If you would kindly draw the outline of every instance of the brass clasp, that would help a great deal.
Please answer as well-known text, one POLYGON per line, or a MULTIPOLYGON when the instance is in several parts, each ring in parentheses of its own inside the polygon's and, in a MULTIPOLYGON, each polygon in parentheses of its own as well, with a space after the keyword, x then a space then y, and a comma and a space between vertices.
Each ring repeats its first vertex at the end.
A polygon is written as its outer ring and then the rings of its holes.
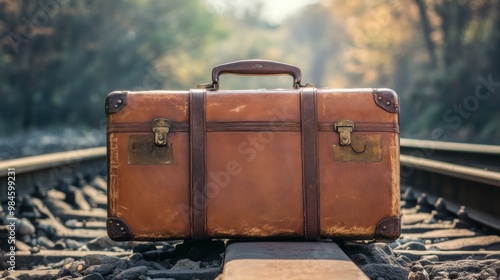
POLYGON ((167 144, 167 136, 169 132, 169 130, 171 126, 171 122, 169 119, 163 118, 158 118, 153 120, 151 124, 152 126, 152 130, 154 133, 154 141, 157 146, 166 146, 167 144))
POLYGON ((340 145, 345 146, 350 145, 351 143, 351 134, 354 130, 354 122, 349 120, 343 119, 339 120, 334 123, 334 131, 338 132, 339 134, 339 141, 340 145))

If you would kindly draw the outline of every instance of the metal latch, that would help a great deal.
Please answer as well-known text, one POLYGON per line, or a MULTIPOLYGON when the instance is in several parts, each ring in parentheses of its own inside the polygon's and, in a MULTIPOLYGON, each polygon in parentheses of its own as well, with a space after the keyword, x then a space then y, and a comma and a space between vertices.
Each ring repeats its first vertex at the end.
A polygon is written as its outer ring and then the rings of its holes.
POLYGON ((157 146, 166 146, 167 144, 167 135, 169 132, 171 126, 171 122, 169 119, 163 118, 158 118, 153 120, 151 124, 152 126, 152 130, 154 133, 154 141, 157 146))
POLYGON ((334 123, 334 131, 338 132, 339 134, 339 141, 340 145, 345 146, 346 146, 351 144, 351 132, 353 132, 354 128, 354 122, 349 120, 343 119, 339 120, 334 123))

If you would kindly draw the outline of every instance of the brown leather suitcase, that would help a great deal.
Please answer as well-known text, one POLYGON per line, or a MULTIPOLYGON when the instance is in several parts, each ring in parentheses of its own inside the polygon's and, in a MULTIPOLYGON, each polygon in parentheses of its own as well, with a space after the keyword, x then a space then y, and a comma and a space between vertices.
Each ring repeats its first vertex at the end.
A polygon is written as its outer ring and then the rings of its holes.
POLYGON ((388 240, 397 238, 400 233, 399 148, 398 97, 394 91, 387 89, 340 89, 316 88, 309 84, 302 86, 300 69, 291 65, 265 60, 246 60, 216 66, 211 74, 213 82, 188 91, 116 91, 109 94, 106 100, 108 155, 108 235, 115 240, 150 240, 228 238, 367 239, 388 240), (265 90, 218 90, 219 76, 227 73, 257 75, 289 74, 294 78, 293 88, 265 90))

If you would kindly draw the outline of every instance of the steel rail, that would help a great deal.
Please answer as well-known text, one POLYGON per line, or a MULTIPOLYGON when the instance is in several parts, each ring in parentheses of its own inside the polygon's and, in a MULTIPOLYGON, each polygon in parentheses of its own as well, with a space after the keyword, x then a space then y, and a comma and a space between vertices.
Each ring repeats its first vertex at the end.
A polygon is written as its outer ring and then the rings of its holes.
POLYGON ((0 192, 2 195, 7 194, 8 180, 14 181, 17 196, 34 192, 37 187, 48 189, 61 182, 70 182, 75 179, 73 175, 81 172, 88 173, 97 173, 102 171, 106 161, 106 147, 91 148, 34 156, 8 160, 0 162, 0 192))
POLYGON ((433 141, 401 138, 400 142, 401 146, 400 150, 401 154, 437 160, 450 163, 459 164, 459 165, 473 167, 500 172, 500 146, 462 143, 433 141))
POLYGON ((15 168, 16 174, 27 173, 33 171, 44 169, 48 167, 54 167, 63 165, 74 164, 79 161, 87 161, 106 157, 106 146, 86 149, 69 151, 26 157, 3 161, 0 162, 0 177, 6 177, 9 168, 15 168))
POLYGON ((400 155, 400 161, 401 165, 444 175, 472 181, 500 187, 500 173, 492 171, 455 164, 411 156, 405 155, 400 155))
POLYGON ((401 143, 401 153, 400 157, 401 169, 401 179, 402 183, 434 196, 443 198, 449 201, 484 214, 480 219, 484 221, 492 219, 496 220, 500 218, 500 205, 497 200, 500 195, 500 146, 444 142, 410 139, 402 138, 401 143))
POLYGON ((495 155, 500 155, 500 146, 491 145, 473 144, 466 143, 448 142, 434 141, 414 139, 404 138, 400 138, 400 144, 402 148, 409 148, 426 149, 443 151, 447 151, 459 153, 476 153, 495 155))

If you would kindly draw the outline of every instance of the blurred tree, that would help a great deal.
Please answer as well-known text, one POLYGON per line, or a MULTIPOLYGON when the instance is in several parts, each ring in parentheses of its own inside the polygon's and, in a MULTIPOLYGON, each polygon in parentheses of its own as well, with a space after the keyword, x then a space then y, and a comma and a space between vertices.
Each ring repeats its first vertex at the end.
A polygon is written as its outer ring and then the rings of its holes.
POLYGON ((206 41, 225 35, 217 25, 215 16, 208 12, 201 1, 154 1, 150 0, 134 1, 130 0, 114 1, 58 1, 54 0, 38 1, 0 1, 1 35, 0 44, 0 69, 3 79, 0 89, 1 98, 0 109, 1 113, 0 130, 7 131, 57 124, 73 126, 83 124, 95 126, 104 118, 103 101, 108 92, 118 89, 160 89, 165 84, 176 87, 194 87, 200 76, 180 74, 185 63, 195 65, 195 61, 202 59, 206 41), (175 64, 163 69, 158 69, 158 61, 165 56, 174 56, 180 53, 185 54, 175 64))
POLYGON ((419 11, 419 20, 423 41, 426 43, 429 63, 420 76, 413 79, 414 83, 408 92, 408 102, 423 102, 429 105, 419 108, 413 107, 410 111, 411 116, 421 114, 425 117, 418 118, 413 122, 409 122, 406 131, 408 136, 432 138, 432 132, 437 128, 444 132, 443 139, 468 142, 500 143, 500 124, 494 120, 500 116, 498 108, 500 97, 493 92, 500 86, 500 77, 499 66, 493 58, 499 58, 500 54, 498 47, 498 35, 500 24, 500 2, 491 0, 451 1, 423 0, 413 0, 419 11))
POLYGON ((335 80, 331 83, 338 85, 338 81, 335 78, 336 69, 340 68, 338 64, 333 68, 329 68, 329 61, 337 61, 340 56, 342 43, 346 38, 345 30, 341 23, 337 22, 337 18, 331 17, 329 11, 321 4, 316 4, 309 7, 292 18, 288 27, 290 36, 295 47, 289 52, 296 53, 300 53, 299 47, 310 51, 302 55, 301 59, 309 62, 306 66, 308 78, 310 77, 308 81, 318 86, 324 85, 328 81, 335 80))
POLYGON ((359 0, 348 1, 333 0, 324 1, 298 15, 291 22, 293 38, 302 38, 298 42, 310 41, 307 45, 311 50, 306 59, 312 62, 315 83, 335 87, 391 87, 401 95, 402 136, 466 142, 500 143, 500 124, 494 120, 500 115, 500 96, 493 92, 500 90, 499 58, 500 2, 492 0, 409 0, 403 1, 375 0, 371 1, 359 0), (321 69, 326 69, 326 75, 321 73, 321 69), (335 76, 345 77, 343 79, 331 78, 335 76))

